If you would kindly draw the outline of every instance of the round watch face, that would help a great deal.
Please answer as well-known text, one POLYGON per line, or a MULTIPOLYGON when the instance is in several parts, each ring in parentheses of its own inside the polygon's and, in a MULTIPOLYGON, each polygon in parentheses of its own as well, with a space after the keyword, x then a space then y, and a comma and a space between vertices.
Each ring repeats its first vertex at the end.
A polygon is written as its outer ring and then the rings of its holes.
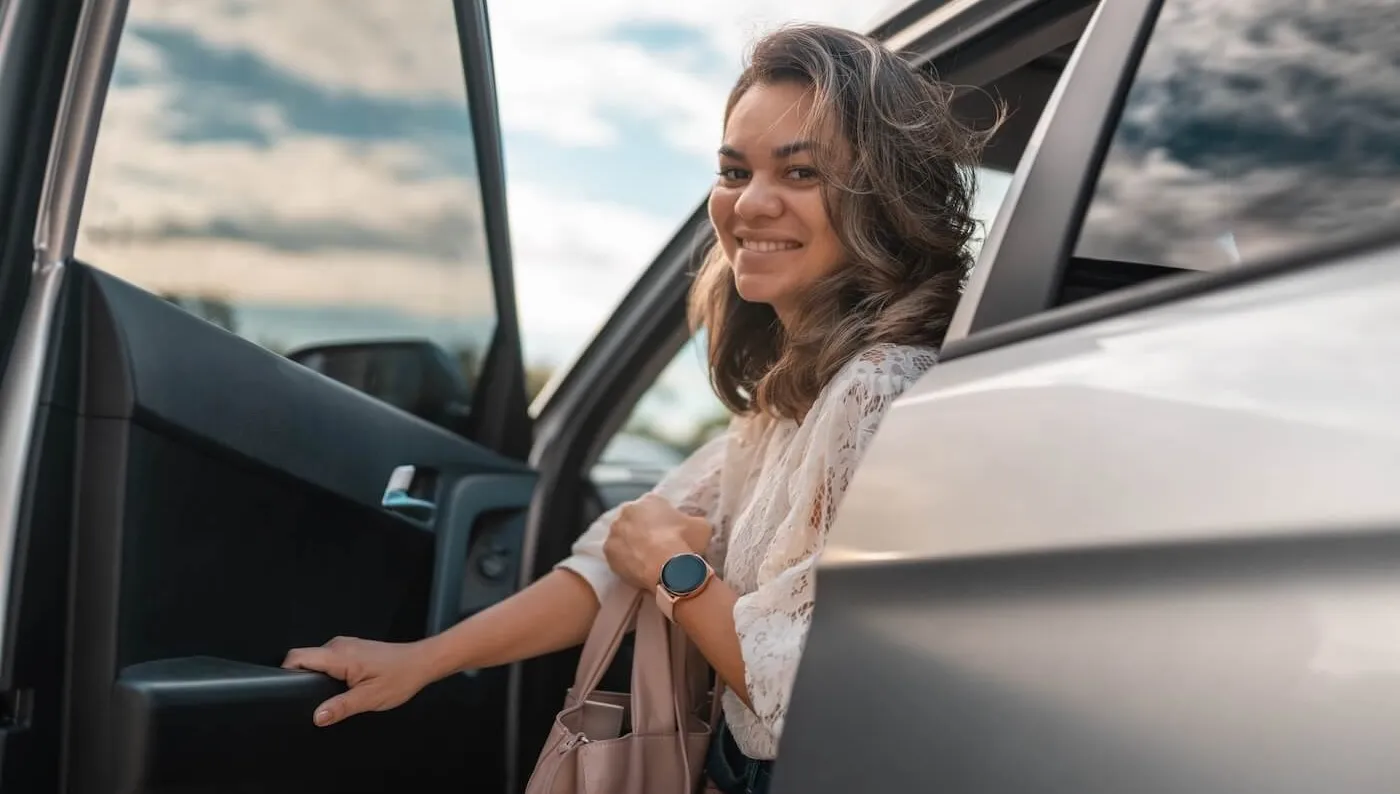
POLYGON ((689 593, 700 587, 706 577, 707 567, 700 555, 684 554, 671 558, 663 567, 661 574, 661 584, 672 593, 679 595, 689 593))

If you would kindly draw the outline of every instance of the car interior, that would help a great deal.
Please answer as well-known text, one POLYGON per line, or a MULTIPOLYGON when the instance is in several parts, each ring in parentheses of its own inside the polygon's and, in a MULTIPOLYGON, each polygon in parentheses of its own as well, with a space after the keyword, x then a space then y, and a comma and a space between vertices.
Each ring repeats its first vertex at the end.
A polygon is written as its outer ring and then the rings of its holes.
MULTIPOLYGON (((542 415, 530 463, 469 440, 504 417, 503 399, 484 388, 468 400, 437 352, 413 345, 325 348, 279 356, 100 270, 101 263, 68 263, 40 410, 39 458, 20 556, 38 579, 18 608, 28 659, 69 659, 69 667, 40 674, 70 696, 31 704, 34 748, 65 747, 65 761, 30 755, 32 769, 66 768, 68 791, 228 792, 519 790, 574 670, 575 650, 509 668, 469 671, 440 682, 397 711, 364 715, 324 731, 309 720, 314 706, 340 687, 325 676, 280 670, 286 650, 343 635, 402 641, 428 636, 505 597, 565 555, 573 538, 601 512, 636 491, 588 481, 587 472, 647 386, 686 341, 682 272, 706 223, 702 210, 688 221, 602 330, 547 410, 567 417, 568 433, 552 436, 542 415), (67 601, 72 629, 38 623, 67 601), (570 390, 588 392, 588 403, 570 403, 570 390)), ((929 69, 970 88, 957 101, 957 112, 973 123, 991 118, 991 99, 1004 100, 1012 114, 987 153, 987 166, 1013 173, 1092 10, 1083 2, 1055 4, 928 60, 929 69)), ((1060 287, 1065 304, 1166 275, 1150 265, 1074 260, 1060 287)), ((625 686, 629 661, 624 648, 607 683, 625 686)), ((504 352, 494 365, 515 379, 504 352)))

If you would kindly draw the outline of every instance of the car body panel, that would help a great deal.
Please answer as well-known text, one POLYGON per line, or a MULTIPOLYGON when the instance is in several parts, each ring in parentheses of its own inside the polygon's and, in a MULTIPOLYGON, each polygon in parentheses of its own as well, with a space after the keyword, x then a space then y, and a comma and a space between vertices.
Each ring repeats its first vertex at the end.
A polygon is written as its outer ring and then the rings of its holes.
POLYGON ((844 560, 982 556, 1181 541, 1188 538, 1312 533, 1326 527, 1388 526, 1400 516, 1400 367, 1400 256, 1380 250, 1341 264, 1206 294, 936 366, 891 409, 857 476, 830 537, 826 563, 839 566, 844 560), (937 516, 936 525, 911 526, 907 516, 937 516))
POLYGON ((1394 606, 1400 591, 1400 349, 1400 248, 1393 247, 1208 293, 936 366, 892 407, 852 484, 830 537, 818 576, 819 600, 780 754, 776 792, 927 789, 972 792, 1386 791, 1400 775, 1390 739, 1400 723, 1400 638, 1394 606))

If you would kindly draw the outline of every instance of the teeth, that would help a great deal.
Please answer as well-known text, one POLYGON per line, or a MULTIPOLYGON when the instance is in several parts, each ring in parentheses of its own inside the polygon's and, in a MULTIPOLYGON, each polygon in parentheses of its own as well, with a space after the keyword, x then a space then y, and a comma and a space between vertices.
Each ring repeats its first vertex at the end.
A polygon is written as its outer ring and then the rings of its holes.
POLYGON ((755 252, 768 253, 795 249, 801 247, 800 243, 789 241, 773 241, 739 240, 741 248, 755 252))

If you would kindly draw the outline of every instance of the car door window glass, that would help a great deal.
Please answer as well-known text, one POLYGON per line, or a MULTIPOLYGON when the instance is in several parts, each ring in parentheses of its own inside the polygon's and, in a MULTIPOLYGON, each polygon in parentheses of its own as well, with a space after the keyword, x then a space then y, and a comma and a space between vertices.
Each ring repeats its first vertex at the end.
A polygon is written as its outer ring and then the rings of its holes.
POLYGON ((278 353, 318 342, 418 337, 440 344, 472 380, 495 325, 495 311, 463 70, 452 3, 385 0, 252 0, 236 3, 131 0, 98 137, 76 253, 82 259, 278 353))
POLYGON ((1374 229, 1396 226, 1400 219, 1400 44, 1393 25, 1376 24, 1394 17, 1394 4, 1381 0, 1242 2, 1235 0, 1166 0, 1133 82, 1078 241, 1076 256, 1202 270, 1216 269, 1374 229))
POLYGON ((598 461, 599 466, 619 473, 625 470, 630 476, 653 477, 658 479, 707 441, 726 429, 731 415, 714 393, 709 383, 702 335, 688 341, 639 400, 621 429, 607 444, 598 461))

